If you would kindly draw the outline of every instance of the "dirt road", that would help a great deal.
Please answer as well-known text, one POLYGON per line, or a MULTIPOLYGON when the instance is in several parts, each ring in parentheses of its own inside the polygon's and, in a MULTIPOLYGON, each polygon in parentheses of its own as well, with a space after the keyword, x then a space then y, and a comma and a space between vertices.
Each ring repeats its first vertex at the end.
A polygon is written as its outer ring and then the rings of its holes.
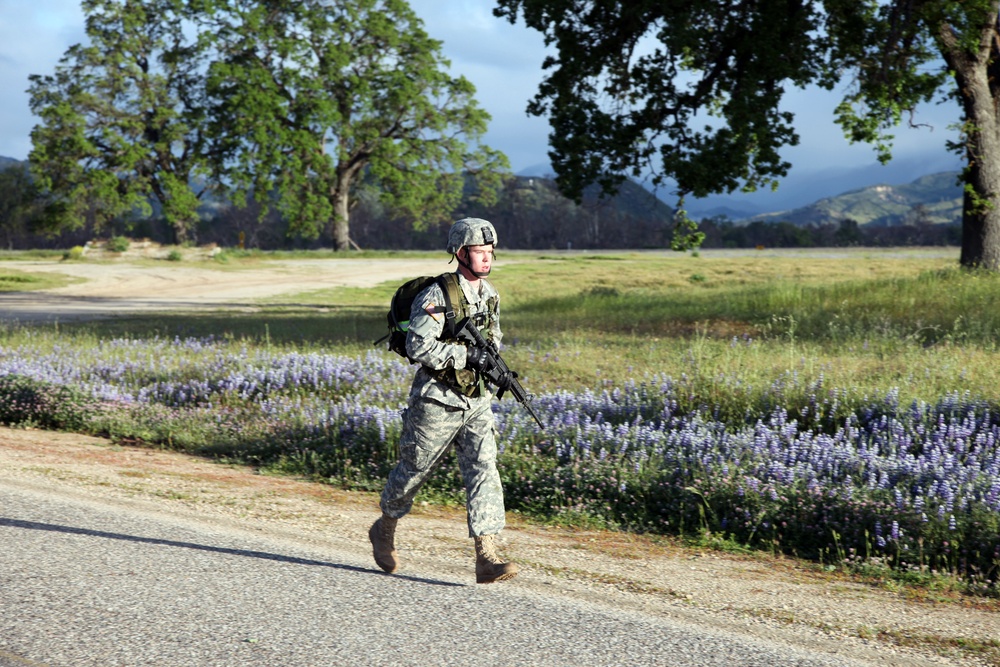
POLYGON ((255 300, 339 286, 372 286, 387 281, 399 281, 420 275, 436 274, 449 269, 446 257, 439 260, 383 259, 307 259, 266 261, 253 268, 241 267, 237 268, 200 266, 196 263, 161 263, 22 261, 10 264, 11 268, 30 273, 60 273, 80 281, 60 288, 27 292, 0 292, 0 319, 24 321, 64 321, 168 310, 217 309, 252 310, 255 300))
MULTIPOLYGON (((525 594, 564 598, 705 628, 706 632, 727 632, 832 659, 834 663, 908 667, 998 665, 997 652, 977 648, 1000 636, 1000 607, 971 600, 935 601, 848 580, 790 560, 763 556, 747 557, 683 549, 640 536, 594 531, 551 529, 528 525, 512 515, 503 536, 503 551, 522 566, 522 575, 502 585, 518 587, 525 594)), ((221 465, 171 452, 122 447, 98 438, 49 432, 0 429, 0 489, 22 488, 57 499, 68 495, 98 504, 124 517, 136 512, 168 515, 210 527, 247 531, 319 552, 348 552, 352 561, 372 567, 366 533, 378 512, 375 494, 349 493, 306 481, 258 475, 248 468, 221 465)), ((404 563, 400 576, 445 577, 472 584, 474 560, 462 510, 420 505, 400 523, 397 545, 404 563)))

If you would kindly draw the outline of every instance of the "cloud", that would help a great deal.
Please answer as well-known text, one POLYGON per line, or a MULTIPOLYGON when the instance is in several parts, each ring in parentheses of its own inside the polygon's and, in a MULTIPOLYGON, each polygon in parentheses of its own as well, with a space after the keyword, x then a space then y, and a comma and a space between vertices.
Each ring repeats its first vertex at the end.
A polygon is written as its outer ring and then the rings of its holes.
POLYGON ((493 3, 480 0, 411 0, 411 6, 424 22, 425 29, 431 37, 442 41, 442 52, 451 62, 451 75, 463 76, 475 84, 477 102, 493 116, 484 140, 487 144, 506 153, 515 172, 547 160, 549 126, 547 119, 527 116, 526 108, 529 101, 535 94, 543 75, 541 65, 547 52, 543 37, 540 33, 495 17, 492 12, 493 3))
MULTIPOLYGON (((875 162, 878 157, 870 144, 851 144, 836 123, 835 109, 843 97, 843 90, 828 91, 817 88, 789 90, 785 96, 785 108, 795 114, 794 124, 802 139, 798 146, 786 148, 781 154, 791 162, 796 170, 808 170, 853 166, 858 167, 875 162)), ((957 138, 957 132, 950 127, 958 120, 961 113, 956 103, 948 104, 924 104, 918 108, 913 120, 916 126, 910 127, 904 118, 904 124, 889 131, 894 136, 892 153, 895 161, 909 160, 932 156, 935 161, 948 159, 946 142, 957 138)))

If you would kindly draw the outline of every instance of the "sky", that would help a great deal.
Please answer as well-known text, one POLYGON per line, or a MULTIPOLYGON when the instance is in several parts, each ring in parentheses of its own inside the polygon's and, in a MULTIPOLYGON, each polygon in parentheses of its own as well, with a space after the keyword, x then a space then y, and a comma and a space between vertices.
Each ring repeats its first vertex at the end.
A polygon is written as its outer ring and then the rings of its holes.
MULTIPOLYGON (((549 129, 547 119, 528 116, 525 109, 543 76, 541 65, 547 51, 541 34, 520 24, 513 25, 492 15, 492 0, 410 0, 410 5, 423 20, 429 35, 443 42, 442 50, 451 63, 451 75, 463 75, 476 86, 478 103, 493 116, 485 143, 506 153, 515 173, 529 171, 536 175, 546 174, 549 129)), ((854 180, 874 179, 891 184, 906 182, 922 174, 960 167, 958 160, 944 149, 946 140, 956 138, 950 127, 960 115, 956 103, 921 107, 916 120, 931 127, 897 130, 893 162, 887 167, 875 167, 875 152, 867 145, 850 145, 834 122, 833 111, 843 91, 791 90, 785 94, 785 107, 796 115, 796 126, 801 138, 800 146, 786 148, 782 156, 793 164, 790 176, 778 190, 782 197, 813 197, 816 186, 835 195, 844 174, 854 173, 854 180)), ((86 41, 79 0, 0 0, 0 156, 24 160, 30 149, 30 132, 37 119, 29 112, 27 91, 29 74, 51 74, 69 46, 86 41)))

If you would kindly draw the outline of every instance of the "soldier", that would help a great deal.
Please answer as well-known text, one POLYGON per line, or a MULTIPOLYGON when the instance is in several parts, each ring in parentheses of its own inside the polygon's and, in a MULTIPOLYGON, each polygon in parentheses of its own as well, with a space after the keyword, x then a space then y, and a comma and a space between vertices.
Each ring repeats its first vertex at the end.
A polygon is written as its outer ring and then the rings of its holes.
MULTIPOLYGON (((496 553, 494 538, 506 525, 503 491, 496 465, 497 451, 494 436, 494 418, 491 408, 492 395, 481 376, 485 361, 480 350, 443 337, 447 299, 440 284, 436 281, 414 298, 405 346, 411 359, 421 364, 414 377, 403 419, 399 462, 390 473, 379 503, 383 514, 368 530, 376 563, 386 572, 395 572, 399 564, 393 541, 397 520, 410 511, 415 495, 450 446, 454 444, 467 497, 467 518, 469 533, 475 542, 477 583, 490 583, 515 577, 518 571, 516 564, 504 562, 496 553)), ((498 347, 502 336, 499 321, 499 293, 486 278, 491 270, 497 233, 489 221, 467 217, 454 223, 449 233, 447 250, 458 262, 457 275, 461 304, 452 303, 452 308, 470 317, 488 341, 498 347)))

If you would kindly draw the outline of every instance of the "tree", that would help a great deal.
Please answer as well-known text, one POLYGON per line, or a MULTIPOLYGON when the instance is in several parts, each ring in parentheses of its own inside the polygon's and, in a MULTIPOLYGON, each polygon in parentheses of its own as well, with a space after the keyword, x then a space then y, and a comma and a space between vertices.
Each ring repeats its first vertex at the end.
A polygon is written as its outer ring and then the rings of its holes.
POLYGON ((15 238, 22 236, 27 232, 29 220, 33 215, 38 213, 41 206, 40 195, 25 166, 21 164, 13 164, 0 171, 0 231, 4 236, 8 249, 12 249, 15 238))
POLYGON ((963 111, 962 140, 951 148, 964 152, 968 164, 962 175, 965 187, 961 265, 1000 271, 1000 0, 692 0, 686 3, 651 0, 500 0, 494 14, 514 22, 520 16, 558 50, 542 64, 548 73, 528 108, 533 115, 550 114, 552 163, 563 191, 578 199, 584 187, 595 181, 611 192, 625 176, 652 172, 655 184, 675 180, 679 196, 775 186, 791 165, 779 156, 779 148, 798 143, 791 114, 780 109, 786 86, 831 88, 841 80, 852 84, 836 114, 849 140, 873 143, 883 163, 891 158, 892 128, 911 116, 917 105, 941 95, 958 101, 963 111))
POLYGON ((336 250, 350 246, 349 213, 364 187, 371 190, 390 208, 413 217, 418 228, 451 214, 460 201, 467 173, 475 174, 482 198, 492 200, 508 162, 502 154, 476 143, 485 131, 490 116, 475 103, 473 85, 463 77, 450 78, 438 41, 432 39, 404 0, 274 0, 268 1, 230 0, 216 4, 217 15, 205 27, 218 38, 219 58, 210 68, 209 91, 214 103, 212 134, 218 153, 216 176, 231 185, 238 204, 250 197, 265 205, 274 197, 281 212, 291 223, 290 232, 313 238, 329 223, 336 250))
POLYGON ((52 76, 31 75, 30 106, 41 122, 33 129, 29 162, 40 187, 48 191, 63 204, 65 226, 80 227, 87 216, 93 216, 98 227, 137 210, 149 216, 151 198, 159 204, 179 243, 187 240, 196 221, 199 198, 190 184, 204 169, 206 157, 202 127, 205 111, 203 101, 203 45, 186 34, 184 3, 179 0, 83 0, 89 44, 69 47, 52 76))
POLYGON ((854 219, 846 218, 839 221, 838 227, 834 235, 834 240, 837 246, 850 246, 859 245, 863 239, 859 224, 854 219))

